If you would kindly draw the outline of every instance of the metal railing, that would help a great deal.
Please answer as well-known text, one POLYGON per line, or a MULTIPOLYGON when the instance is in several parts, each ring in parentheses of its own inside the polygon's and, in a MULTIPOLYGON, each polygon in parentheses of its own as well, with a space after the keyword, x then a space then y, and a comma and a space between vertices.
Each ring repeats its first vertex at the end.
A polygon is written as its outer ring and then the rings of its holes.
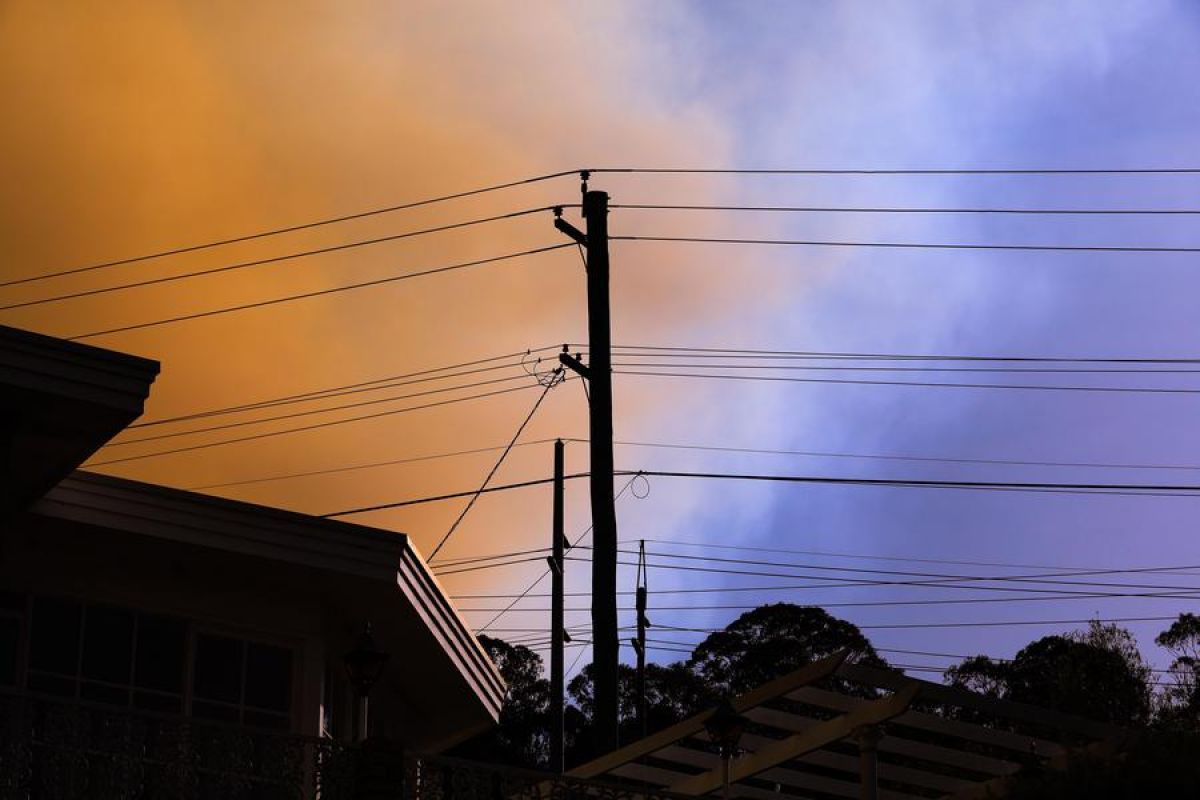
POLYGON ((679 800, 667 792, 608 781, 587 780, 446 757, 406 755, 377 741, 358 746, 333 740, 52 698, 0 693, 0 800, 679 800))
POLYGON ((15 695, 0 695, 0 800, 250 800, 353 799, 358 749, 332 740, 209 722, 178 716, 153 714, 89 704, 15 695))
POLYGON ((576 778, 528 770, 523 770, 439 756, 405 759, 404 800, 684 800, 681 795, 631 784, 576 778))

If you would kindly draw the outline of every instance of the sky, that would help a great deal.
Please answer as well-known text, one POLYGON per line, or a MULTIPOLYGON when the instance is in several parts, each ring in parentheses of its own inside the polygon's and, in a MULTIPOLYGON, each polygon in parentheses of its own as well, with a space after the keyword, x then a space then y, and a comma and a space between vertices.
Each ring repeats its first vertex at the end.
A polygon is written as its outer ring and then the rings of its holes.
MULTIPOLYGON (((0 147, 6 155, 0 209, 4 280, 34 276, 583 167, 887 169, 1192 167, 1200 123, 1200 13, 1188 2, 926 3, 164 3, 51 4, 15 1, 0 5, 0 147)), ((1194 255, 785 247, 613 241, 613 341, 623 345, 931 354, 1193 359, 1200 348, 1194 255)), ((736 483, 654 478, 634 483, 617 503, 621 540, 647 540, 654 636, 689 643, 701 635, 666 627, 721 627, 745 607, 770 599, 831 603, 995 597, 998 593, 893 586, 670 595, 670 589, 792 584, 796 581, 668 569, 669 554, 944 574, 1029 574, 1036 567, 1120 568, 1200 564, 1194 541, 1197 499, 736 483), (993 562, 1022 568, 872 560, 885 558, 993 562)), ((775 455, 617 446, 617 468, 923 479, 1195 484, 1200 462, 1194 395, 711 380, 615 375, 617 440, 831 453, 844 457, 775 455), (848 458, 853 454, 1139 465, 1161 469, 1032 466, 848 458)), ((585 276, 577 253, 569 249, 223 315, 82 339, 163 362, 145 417, 153 420, 586 340, 585 276)), ((95 470, 318 514, 476 488, 495 464, 497 451, 233 486, 220 484, 507 444, 542 390, 515 366, 499 375, 517 376, 510 394, 216 447, 105 464, 101 462, 288 427, 294 420, 108 448, 92 460, 95 470)), ((494 223, 82 298, 0 310, 0 323, 67 337, 563 243, 547 210, 494 223)), ((1196 209, 1198 175, 818 176, 595 174, 590 182, 619 204, 1196 209)), ((1195 217, 682 212, 614 208, 609 224, 615 235, 1074 245, 1196 246, 1195 217)), ((203 251, 0 288, 2 306, 579 200, 577 177, 569 177, 203 251)), ((1175 616, 1195 600, 1125 597, 833 608, 885 648, 1009 657, 1031 638, 1080 626, 919 627, 930 624, 1175 616)), ((549 537, 550 493, 532 489, 484 495, 439 554, 449 560, 542 547, 549 537)), ((1200 388, 1194 376, 853 374, 854 379, 1200 388)), ((354 520, 407 533, 430 554, 464 507, 461 499, 354 516, 354 520)), ((586 437, 586 396, 572 381, 549 391, 521 440, 586 437)), ((442 578, 451 595, 517 594, 545 571, 536 559, 442 578)), ((516 447, 493 479, 505 483, 549 475, 550 443, 516 447)), ((546 600, 532 595, 488 629, 513 638, 547 625, 546 600)), ((586 488, 574 482, 566 500, 573 538, 587 530, 586 488)), ((462 598, 465 618, 482 628, 507 600, 462 598)), ((1153 663, 1166 663, 1151 639, 1167 622, 1129 623, 1153 663)), ((568 591, 587 593, 586 563, 570 562, 568 591)), ((586 469, 586 443, 569 442, 568 469, 586 469)), ((1111 579, 1178 586, 1195 579, 1178 575, 1111 579)), ((427 402, 413 399, 367 406, 362 413, 427 402)), ((177 425, 129 432, 121 440, 186 428, 177 425)), ((633 568, 621 567, 622 588, 633 589, 633 568)), ((305 416, 314 423, 358 412, 305 416)), ((586 609, 568 619, 586 629, 586 609)))

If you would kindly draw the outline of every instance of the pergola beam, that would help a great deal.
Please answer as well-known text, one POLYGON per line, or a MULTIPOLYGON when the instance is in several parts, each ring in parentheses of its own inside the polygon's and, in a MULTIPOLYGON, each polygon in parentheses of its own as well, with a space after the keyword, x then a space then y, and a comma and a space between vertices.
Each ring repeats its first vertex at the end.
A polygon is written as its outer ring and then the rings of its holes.
MULTIPOLYGON (((730 767, 730 783, 736 783, 831 743, 847 737, 860 728, 881 723, 902 714, 920 691, 920 686, 913 683, 892 696, 867 703, 851 712, 822 723, 811 729, 774 742, 761 750, 733 762, 730 767)), ((723 782, 722 770, 718 768, 693 776, 670 787, 671 792, 688 795, 704 795, 721 786, 723 782)))
MULTIPOLYGON (((992 777, 1005 776, 1017 771, 1020 767, 1020 763, 896 736, 894 730, 881 739, 878 745, 879 752, 888 752, 958 769, 963 769, 992 777)), ((757 723, 792 733, 807 730, 819 724, 819 720, 776 709, 760 707, 746 713, 747 717, 757 723)))
MULTIPOLYGON (((1036 751, 1040 755, 1049 757, 1062 752, 1065 748, 1059 743, 1038 737, 990 728, 917 711, 909 711, 895 721, 899 724, 974 741, 1024 754, 1036 751)), ((789 699, 832 710, 849 711, 860 707, 870 701, 812 687, 802 687, 786 695, 789 699)), ((922 697, 926 690, 922 686, 922 697)))
POLYGON ((1092 739, 1106 739, 1121 735, 1125 732, 1118 726, 1027 704, 985 696, 959 688, 908 677, 900 674, 858 664, 845 664, 837 671, 840 676, 874 687, 895 690, 902 684, 915 680, 921 682, 923 698, 930 701, 974 709, 1005 718, 1021 721, 1072 733, 1092 739))
MULTIPOLYGON (((713 713, 714 709, 709 709, 643 739, 573 769, 566 774, 571 777, 591 778, 609 771, 623 764, 651 754, 674 743, 703 732, 704 724, 713 713)), ((812 663, 739 696, 732 701, 733 708, 740 713, 831 675, 843 664, 850 651, 844 649, 828 657, 812 663)))

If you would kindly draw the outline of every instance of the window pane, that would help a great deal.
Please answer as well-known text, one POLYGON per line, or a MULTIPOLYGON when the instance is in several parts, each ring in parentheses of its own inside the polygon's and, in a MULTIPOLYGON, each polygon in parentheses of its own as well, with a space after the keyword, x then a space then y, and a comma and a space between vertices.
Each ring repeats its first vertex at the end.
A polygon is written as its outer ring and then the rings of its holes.
POLYGON ((224 721, 229 722, 239 722, 239 712, 237 708, 232 706, 226 706, 198 701, 194 701, 192 705, 192 715, 198 718, 224 721))
POLYGON ((89 606, 85 617, 82 675, 86 678, 127 685, 131 678, 131 671, 134 617, 131 611, 101 606, 89 606))
POLYGON ((196 639, 196 651, 193 683, 195 697, 233 703, 240 703, 243 652, 244 642, 229 638, 206 635, 198 635, 196 639))
POLYGON ((12 686, 16 684, 17 650, 19 641, 20 627, 19 619, 0 617, 0 686, 12 686))
POLYGON ((125 706, 129 705, 129 689, 121 688, 83 681, 81 687, 80 695, 82 699, 94 702, 125 706))
POLYGON ((245 705, 270 710, 286 712, 290 709, 292 666, 292 652, 286 648, 257 644, 249 644, 247 655, 245 705))
POLYGON ((286 716, 261 712, 246 710, 244 715, 243 724, 249 727, 267 728, 275 730, 286 730, 290 728, 290 719, 286 716))
POLYGON ((56 672, 68 675, 76 675, 78 667, 79 639, 81 616, 81 608, 78 603, 46 598, 35 598, 33 606, 33 621, 31 633, 30 666, 34 669, 56 672))
POLYGON ((139 709, 150 711, 177 714, 182 712, 182 701, 179 696, 163 695, 146 692, 134 692, 133 706, 139 709))
POLYGON ((179 620, 143 615, 138 621, 135 685, 139 687, 177 693, 182 693, 184 670, 186 635, 185 623, 179 620))
POLYGON ((72 678, 65 678, 30 672, 28 676, 27 683, 29 690, 33 692, 74 697, 76 692, 76 680, 72 678))

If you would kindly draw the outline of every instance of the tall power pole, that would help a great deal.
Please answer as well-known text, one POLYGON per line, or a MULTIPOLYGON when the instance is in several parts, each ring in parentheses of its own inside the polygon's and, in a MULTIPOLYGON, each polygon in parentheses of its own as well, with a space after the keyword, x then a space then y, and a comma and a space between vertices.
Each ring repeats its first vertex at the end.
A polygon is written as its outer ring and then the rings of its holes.
POLYGON ((637 687, 637 717, 641 737, 646 738, 648 731, 646 688, 646 629, 650 624, 646 615, 648 588, 648 572, 645 553, 645 543, 643 539, 639 545, 636 588, 636 637, 631 641, 637 655, 636 675, 637 687))
POLYGON ((565 545, 564 520, 564 442, 560 439, 554 442, 554 470, 552 524, 552 554, 550 564, 552 578, 551 649, 551 741, 550 770, 561 775, 564 769, 564 647, 566 636, 564 622, 564 549, 565 545))
POLYGON ((587 232, 583 234, 561 218, 555 220, 555 226, 586 248, 589 361, 586 367, 565 353, 559 359, 589 381, 590 393, 590 497, 593 531, 591 611, 594 683, 594 723, 597 751, 604 754, 618 747, 618 674, 619 644, 616 593, 617 561, 617 532, 613 483, 611 335, 609 287, 609 261, 607 220, 609 196, 606 192, 587 190, 585 171, 582 210, 587 232))

